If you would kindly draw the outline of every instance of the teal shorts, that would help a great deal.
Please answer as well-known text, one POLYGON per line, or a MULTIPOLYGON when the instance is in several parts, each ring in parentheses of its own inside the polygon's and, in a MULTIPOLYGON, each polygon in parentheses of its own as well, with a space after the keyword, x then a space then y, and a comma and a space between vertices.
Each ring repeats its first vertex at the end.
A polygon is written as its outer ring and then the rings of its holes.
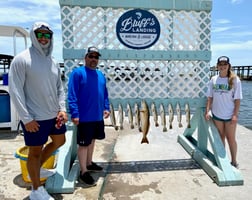
POLYGON ((212 118, 214 120, 225 122, 228 122, 232 120, 230 119, 223 119, 219 118, 213 114, 211 115, 213 115, 212 118))

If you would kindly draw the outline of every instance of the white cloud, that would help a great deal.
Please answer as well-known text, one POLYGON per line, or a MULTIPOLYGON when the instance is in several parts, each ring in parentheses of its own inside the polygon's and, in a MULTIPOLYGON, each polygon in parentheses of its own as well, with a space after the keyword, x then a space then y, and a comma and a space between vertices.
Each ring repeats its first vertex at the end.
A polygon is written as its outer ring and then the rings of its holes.
POLYGON ((214 21, 216 22, 214 23, 219 24, 228 24, 232 22, 228 19, 218 19, 214 21))
POLYGON ((231 27, 213 27, 212 29, 212 33, 217 33, 227 31, 231 29, 231 27))
POLYGON ((0 24, 9 25, 15 25, 22 24, 29 25, 29 27, 36 21, 44 21, 48 22, 53 26, 55 22, 59 23, 60 21, 60 7, 58 1, 53 0, 43 0, 45 1, 37 0, 19 0, 21 1, 13 0, 7 0, 9 1, 1 2, 0 5, 0 11, 1 13, 0 24))
POLYGON ((236 41, 238 42, 228 43, 220 43, 212 44, 212 49, 219 51, 222 50, 236 51, 245 50, 252 50, 252 40, 247 41, 241 42, 236 41))
POLYGON ((234 4, 240 4, 244 1, 242 0, 231 0, 231 3, 234 4))
POLYGON ((240 41, 224 43, 213 43, 211 46, 212 53, 212 57, 211 66, 215 65, 217 58, 222 55, 226 55, 230 57, 232 61, 232 65, 241 65, 239 66, 246 65, 251 65, 252 63, 251 58, 252 44, 252 40, 247 40, 249 41, 240 41))

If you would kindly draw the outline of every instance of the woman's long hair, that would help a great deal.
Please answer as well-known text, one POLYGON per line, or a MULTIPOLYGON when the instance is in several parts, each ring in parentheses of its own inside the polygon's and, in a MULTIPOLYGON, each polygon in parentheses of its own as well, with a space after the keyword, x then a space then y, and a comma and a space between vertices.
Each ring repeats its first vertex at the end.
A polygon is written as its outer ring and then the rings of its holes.
POLYGON ((231 64, 229 62, 228 66, 229 65, 227 76, 228 76, 228 81, 229 89, 232 89, 234 84, 234 80, 237 76, 232 70, 231 64))

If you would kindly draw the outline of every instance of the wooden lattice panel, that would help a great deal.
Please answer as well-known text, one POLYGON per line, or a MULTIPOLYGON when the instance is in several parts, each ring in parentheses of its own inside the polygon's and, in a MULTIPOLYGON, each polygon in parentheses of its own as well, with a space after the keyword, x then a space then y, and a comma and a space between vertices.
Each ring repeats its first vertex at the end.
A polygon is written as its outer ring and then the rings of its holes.
MULTIPOLYGON (((206 10, 165 10, 149 9, 148 11, 155 15, 160 23, 161 29, 160 37, 156 44, 145 50, 147 51, 156 51, 177 53, 175 57, 171 55, 168 57, 160 59, 153 59, 149 55, 142 59, 127 59, 126 57, 118 59, 101 59, 99 68, 103 71, 108 80, 108 86, 110 99, 147 98, 199 98, 204 97, 209 76, 208 74, 210 66, 208 59, 201 59, 197 52, 210 51, 210 12, 206 10), (181 59, 181 50, 185 55, 181 59)), ((119 8, 95 7, 86 7, 75 5, 77 6, 61 6, 62 25, 63 37, 63 47, 66 49, 83 50, 82 57, 88 46, 93 45, 104 51, 109 50, 127 51, 130 49, 119 42, 116 35, 116 22, 121 15, 130 9, 119 8)), ((65 59, 65 69, 67 78, 71 72, 73 67, 77 67, 81 59, 65 59)))

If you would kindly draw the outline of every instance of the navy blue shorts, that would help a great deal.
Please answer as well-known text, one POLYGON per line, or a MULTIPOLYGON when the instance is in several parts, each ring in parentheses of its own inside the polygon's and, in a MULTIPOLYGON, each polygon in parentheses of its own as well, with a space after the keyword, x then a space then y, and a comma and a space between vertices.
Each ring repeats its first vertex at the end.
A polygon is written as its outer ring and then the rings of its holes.
POLYGON ((90 122, 80 122, 77 127, 77 144, 81 146, 86 146, 90 145, 93 139, 98 139, 100 140, 105 138, 104 123, 103 119, 102 121, 90 122))
POLYGON ((233 119, 223 119, 219 118, 213 114, 212 113, 213 117, 211 117, 215 120, 224 122, 228 122, 232 120, 233 119))
POLYGON ((40 131, 34 132, 30 132, 26 131, 25 127, 22 121, 21 120, 21 125, 24 133, 24 137, 25 145, 28 146, 39 146, 45 144, 48 140, 48 136, 51 135, 56 135, 65 134, 66 130, 66 127, 64 123, 58 130, 55 126, 56 122, 56 118, 53 118, 53 119, 38 121, 36 122, 40 125, 39 130, 40 131))

